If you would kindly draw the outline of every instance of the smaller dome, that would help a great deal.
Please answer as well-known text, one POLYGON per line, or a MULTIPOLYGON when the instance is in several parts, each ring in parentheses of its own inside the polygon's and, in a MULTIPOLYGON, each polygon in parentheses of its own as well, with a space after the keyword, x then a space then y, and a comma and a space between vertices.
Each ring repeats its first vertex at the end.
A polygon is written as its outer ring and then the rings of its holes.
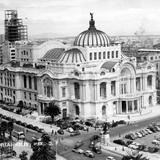
POLYGON ((72 64, 77 63, 81 63, 86 61, 85 57, 81 50, 77 48, 70 48, 72 49, 67 49, 69 50, 65 51, 59 62, 62 63, 67 63, 71 64, 74 63, 72 64))
POLYGON ((93 19, 93 13, 90 13, 91 17, 91 19, 89 23, 89 29, 85 31, 84 31, 78 35, 75 39, 74 44, 74 46, 80 46, 84 47, 87 46, 94 47, 109 46, 111 42, 109 36, 105 33, 101 31, 96 29, 95 26, 95 21, 93 19))

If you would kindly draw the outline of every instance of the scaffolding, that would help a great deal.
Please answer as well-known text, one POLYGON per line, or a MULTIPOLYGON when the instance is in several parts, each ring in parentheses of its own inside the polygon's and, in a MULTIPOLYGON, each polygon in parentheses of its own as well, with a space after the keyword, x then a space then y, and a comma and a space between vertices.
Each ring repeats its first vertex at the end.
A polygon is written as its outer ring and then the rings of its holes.
POLYGON ((24 40, 28 40, 27 25, 23 25, 23 23, 22 19, 18 18, 18 15, 17 10, 5 10, 5 40, 7 40, 11 42, 19 41, 24 40))

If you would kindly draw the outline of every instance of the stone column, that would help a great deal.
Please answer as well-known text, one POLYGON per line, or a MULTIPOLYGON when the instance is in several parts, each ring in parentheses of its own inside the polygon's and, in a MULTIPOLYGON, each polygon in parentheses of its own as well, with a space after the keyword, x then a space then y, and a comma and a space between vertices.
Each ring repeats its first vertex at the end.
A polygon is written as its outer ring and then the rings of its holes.
POLYGON ((152 90, 155 90, 156 88, 156 76, 154 75, 152 75, 152 90))
POLYGON ((134 99, 132 102, 132 112, 134 112, 134 99))
POLYGON ((147 89, 147 75, 144 75, 143 79, 144 77, 144 91, 148 90, 147 89))
POLYGON ((143 79, 144 78, 140 77, 140 91, 143 91, 143 79))

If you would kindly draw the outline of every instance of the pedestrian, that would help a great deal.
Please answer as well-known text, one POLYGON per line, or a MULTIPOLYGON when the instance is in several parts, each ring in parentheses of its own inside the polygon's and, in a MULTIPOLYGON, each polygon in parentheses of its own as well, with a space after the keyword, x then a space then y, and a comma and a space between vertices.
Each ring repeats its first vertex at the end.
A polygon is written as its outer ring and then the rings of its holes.
POLYGON ((87 132, 89 132, 89 127, 87 127, 87 132))
POLYGON ((57 133, 55 130, 55 135, 56 137, 57 133))

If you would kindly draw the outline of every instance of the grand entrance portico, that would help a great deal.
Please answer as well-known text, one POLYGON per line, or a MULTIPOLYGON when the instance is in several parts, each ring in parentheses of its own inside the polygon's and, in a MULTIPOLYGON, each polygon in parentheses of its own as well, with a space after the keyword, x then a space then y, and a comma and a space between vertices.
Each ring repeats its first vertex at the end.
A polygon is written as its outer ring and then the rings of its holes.
POLYGON ((137 98, 135 99, 126 99, 128 100, 124 99, 120 99, 117 104, 117 114, 130 114, 139 112, 141 109, 141 98, 137 98))

